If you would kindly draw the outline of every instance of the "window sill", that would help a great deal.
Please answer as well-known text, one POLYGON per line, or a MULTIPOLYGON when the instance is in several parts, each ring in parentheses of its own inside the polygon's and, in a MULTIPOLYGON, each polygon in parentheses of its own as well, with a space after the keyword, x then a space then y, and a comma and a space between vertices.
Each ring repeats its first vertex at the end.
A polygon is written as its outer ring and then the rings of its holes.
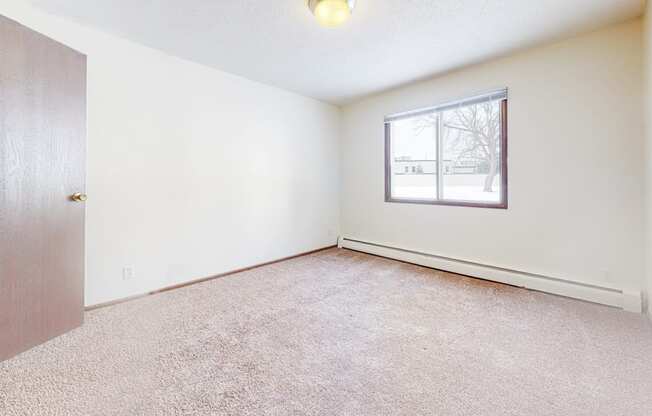
POLYGON ((435 205, 457 207, 471 207, 475 208, 498 209, 507 210, 508 206, 507 202, 501 203, 474 202, 472 201, 439 201, 429 200, 407 199, 386 198, 384 202, 389 203, 414 204, 421 205, 435 205))

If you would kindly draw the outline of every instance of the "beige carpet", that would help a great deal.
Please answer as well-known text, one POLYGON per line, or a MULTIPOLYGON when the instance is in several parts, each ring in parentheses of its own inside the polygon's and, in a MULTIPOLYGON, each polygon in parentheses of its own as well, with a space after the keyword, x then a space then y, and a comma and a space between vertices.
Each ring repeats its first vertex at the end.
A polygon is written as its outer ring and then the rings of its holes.
POLYGON ((600 306, 484 282, 344 250, 331 250, 88 313, 84 327, 0 365, 0 415, 462 415, 596 415, 652 416, 652 326, 643 317, 600 306))

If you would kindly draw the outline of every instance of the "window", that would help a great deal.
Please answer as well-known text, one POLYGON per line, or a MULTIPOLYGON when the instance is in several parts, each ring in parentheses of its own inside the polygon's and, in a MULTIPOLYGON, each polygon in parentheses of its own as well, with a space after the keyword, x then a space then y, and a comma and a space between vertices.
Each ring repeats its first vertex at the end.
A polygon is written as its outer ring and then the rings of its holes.
POLYGON ((385 121, 386 183, 386 202, 396 202, 495 208, 507 208, 507 89, 435 107, 386 117, 385 121))

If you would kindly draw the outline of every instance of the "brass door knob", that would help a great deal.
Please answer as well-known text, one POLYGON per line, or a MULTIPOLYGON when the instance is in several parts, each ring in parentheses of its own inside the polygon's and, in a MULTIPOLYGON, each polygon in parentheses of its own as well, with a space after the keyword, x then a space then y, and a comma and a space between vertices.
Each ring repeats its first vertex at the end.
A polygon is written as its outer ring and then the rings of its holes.
POLYGON ((87 199, 87 195, 82 193, 77 192, 71 196, 71 199, 76 202, 85 202, 87 199))

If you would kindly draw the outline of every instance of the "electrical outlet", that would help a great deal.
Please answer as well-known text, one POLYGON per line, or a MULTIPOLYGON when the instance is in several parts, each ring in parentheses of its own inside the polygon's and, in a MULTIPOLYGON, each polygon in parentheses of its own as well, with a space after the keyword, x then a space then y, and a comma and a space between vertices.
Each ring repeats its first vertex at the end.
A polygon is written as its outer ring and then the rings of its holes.
POLYGON ((133 266, 128 266, 123 268, 123 280, 131 280, 135 278, 135 270, 133 266))

